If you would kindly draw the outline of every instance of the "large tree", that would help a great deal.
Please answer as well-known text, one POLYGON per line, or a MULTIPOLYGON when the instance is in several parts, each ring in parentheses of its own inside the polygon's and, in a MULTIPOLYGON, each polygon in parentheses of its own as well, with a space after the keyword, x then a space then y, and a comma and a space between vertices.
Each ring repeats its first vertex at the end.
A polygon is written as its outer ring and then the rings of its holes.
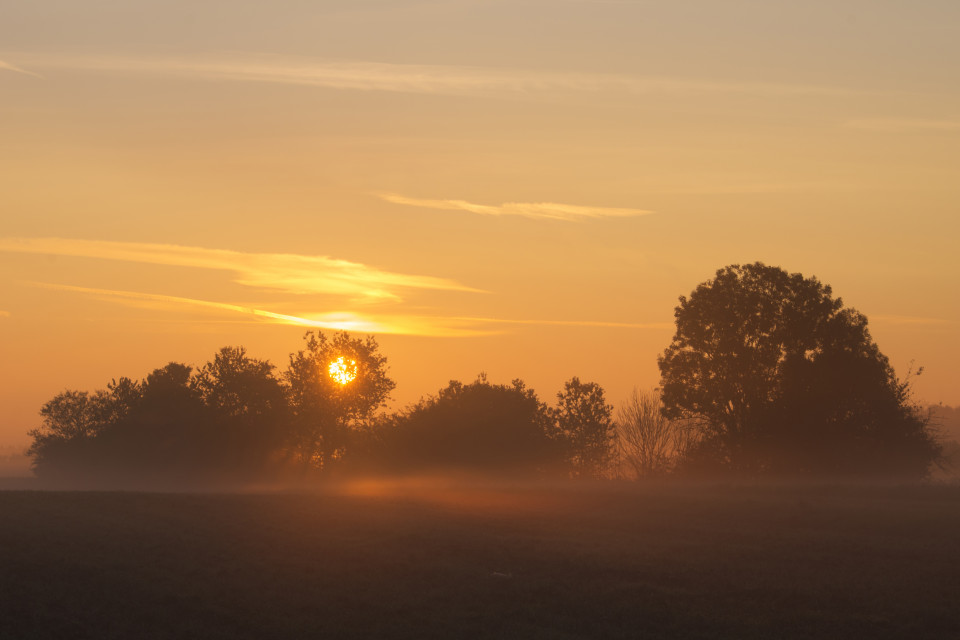
POLYGON ((865 317, 833 297, 831 288, 816 279, 758 263, 720 268, 713 279, 701 284, 675 308, 677 333, 659 360, 664 411, 668 417, 698 417, 706 427, 699 452, 730 468, 751 472, 776 471, 795 473, 892 473, 921 476, 939 451, 922 415, 910 404, 909 385, 900 381, 870 335, 865 317))

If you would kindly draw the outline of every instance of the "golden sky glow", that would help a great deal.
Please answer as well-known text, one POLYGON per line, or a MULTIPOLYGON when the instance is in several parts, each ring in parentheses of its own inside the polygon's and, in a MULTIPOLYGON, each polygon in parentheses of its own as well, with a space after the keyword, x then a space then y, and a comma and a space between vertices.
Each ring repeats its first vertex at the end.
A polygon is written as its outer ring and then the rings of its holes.
MULTIPOLYGON (((20 60, 33 69, 44 71, 49 69, 92 72, 184 77, 206 80, 303 85, 330 89, 473 96, 515 94, 541 94, 555 92, 585 92, 616 91, 636 94, 665 93, 711 94, 715 93, 792 94, 843 94, 851 91, 838 87, 770 82, 719 81, 693 77, 687 78, 590 73, 538 71, 526 69, 503 69, 469 66, 402 64, 353 60, 331 60, 276 56, 233 55, 177 57, 158 56, 78 55, 61 56, 37 54, 29 52, 0 52, 4 57, 20 60)), ((0 60, 0 68, 41 77, 38 73, 0 60)))
POLYGON ((827 2, 539 0, 493 1, 348 0, 208 3, 160 2, 86 3, 37 0, 0 6, 0 443, 24 444, 42 403, 65 388, 94 389, 121 375, 138 378, 173 360, 201 366, 222 346, 239 344, 283 368, 307 328, 375 333, 389 359, 399 406, 484 370, 496 382, 521 377, 548 400, 571 375, 601 383, 614 403, 658 380, 656 356, 669 343, 676 301, 725 264, 761 261, 818 277, 869 318, 873 336, 901 375, 914 363, 926 369, 916 383, 920 400, 960 405, 960 253, 960 182, 960 4, 945 2, 827 2))
POLYGON ((356 299, 381 298, 400 299, 397 289, 410 288, 473 291, 468 287, 440 278, 405 275, 385 272, 360 264, 328 257, 285 254, 246 254, 234 251, 157 244, 112 242, 51 238, 24 239, 0 238, 0 252, 34 253, 220 270, 233 272, 235 283, 265 289, 275 289, 294 294, 333 294, 349 296, 356 299))

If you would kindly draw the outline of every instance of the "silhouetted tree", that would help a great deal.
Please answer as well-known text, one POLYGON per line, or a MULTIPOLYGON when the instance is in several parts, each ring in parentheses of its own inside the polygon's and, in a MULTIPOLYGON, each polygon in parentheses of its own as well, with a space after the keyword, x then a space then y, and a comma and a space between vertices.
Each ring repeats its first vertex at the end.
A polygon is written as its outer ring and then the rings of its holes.
POLYGON ((135 477, 155 479, 176 477, 183 478, 209 469, 214 464, 212 454, 221 444, 212 432, 215 415, 206 406, 191 380, 192 367, 181 363, 172 362, 151 372, 140 385, 140 397, 121 420, 113 422, 98 435, 95 460, 103 471, 135 477))
POLYGON ((296 455, 306 465, 316 468, 328 467, 345 454, 353 430, 363 425, 384 405, 396 383, 387 374, 387 358, 379 353, 378 345, 374 337, 352 338, 345 332, 336 333, 330 340, 321 332, 308 332, 305 336, 306 348, 290 356, 290 364, 284 375, 293 415, 293 444, 296 455), (330 365, 342 359, 349 374, 355 377, 342 385, 331 375, 330 365))
POLYGON ((833 474, 891 472, 915 476, 923 475, 939 450, 925 423, 909 404, 909 385, 897 379, 890 364, 869 335, 866 317, 833 298, 831 289, 817 280, 758 263, 720 268, 713 279, 701 284, 676 309, 677 333, 659 361, 664 409, 668 417, 699 417, 706 426, 697 455, 710 454, 726 468, 744 471, 828 472, 833 474))
POLYGON ((635 388, 626 402, 618 408, 616 424, 618 444, 623 460, 635 477, 641 478, 665 474, 672 470, 678 459, 685 455, 694 443, 696 435, 695 426, 687 420, 671 419, 664 414, 660 395, 654 391, 641 392, 635 388))
POLYGON ((511 385, 493 385, 482 374, 475 382, 468 384, 452 381, 436 395, 425 399, 403 414, 396 416, 382 433, 385 467, 406 471, 432 469, 495 472, 539 472, 562 467, 564 463, 564 451, 548 409, 521 380, 514 380, 511 385))
POLYGON ((612 417, 613 406, 606 403, 602 387, 594 382, 582 383, 578 377, 573 377, 557 395, 557 407, 552 411, 558 428, 567 446, 572 472, 576 477, 601 477, 607 472, 613 451, 615 427, 612 417))
POLYGON ((127 377, 110 383, 106 390, 99 390, 93 393, 69 390, 62 392, 43 405, 40 412, 42 419, 41 426, 28 433, 34 439, 27 453, 32 457, 34 471, 40 476, 79 471, 87 466, 86 457, 92 440, 106 428, 124 418, 140 400, 140 385, 127 377))
POLYGON ((284 407, 286 403, 283 387, 273 375, 274 366, 267 361, 250 358, 243 347, 223 347, 212 361, 203 366, 193 378, 192 385, 199 393, 202 400, 220 415, 233 418, 253 418, 270 414, 284 407))
POLYGON ((289 435, 289 413, 286 393, 282 383, 273 376, 274 366, 267 361, 250 358, 243 347, 223 347, 212 360, 202 367, 192 379, 191 384, 216 420, 211 434, 218 443, 223 464, 232 467, 235 472, 249 474, 259 472, 269 457, 280 449, 289 435))

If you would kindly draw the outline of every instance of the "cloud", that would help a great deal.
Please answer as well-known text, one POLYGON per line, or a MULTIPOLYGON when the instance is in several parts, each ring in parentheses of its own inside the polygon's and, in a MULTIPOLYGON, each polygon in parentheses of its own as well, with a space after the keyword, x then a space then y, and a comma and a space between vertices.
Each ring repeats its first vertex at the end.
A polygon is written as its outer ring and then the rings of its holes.
POLYGON ((960 131, 960 120, 917 119, 901 118, 868 118, 848 121, 846 127, 875 131, 892 132, 909 132, 932 131, 942 132, 953 131, 960 131))
POLYGON ((615 328, 630 329, 654 329, 673 328, 673 323, 627 323, 575 320, 520 320, 477 317, 458 317, 375 314, 365 314, 347 311, 331 311, 293 315, 265 310, 250 306, 159 294, 93 288, 47 283, 29 283, 39 287, 88 295, 104 300, 153 311, 181 312, 188 308, 218 315, 243 315, 255 322, 261 321, 280 324, 359 333, 444 337, 472 337, 498 334, 503 332, 487 325, 526 325, 615 328))
POLYGON ((8 311, 0 310, 0 318, 8 318, 12 317, 12 314, 8 311))
POLYGON ((6 52, 36 67, 98 72, 165 75, 214 81, 233 81, 306 85, 331 89, 453 95, 492 95, 565 91, 592 92, 612 90, 636 94, 665 93, 709 94, 736 93, 784 95, 815 94, 848 95, 855 92, 840 87, 760 82, 722 81, 656 76, 638 76, 441 65, 402 64, 359 61, 320 60, 279 56, 221 56, 163 57, 108 55, 60 55, 6 52))
POLYGON ((583 320, 525 320, 472 317, 459 317, 454 319, 478 323, 529 325, 552 326, 587 327, 638 329, 673 329, 676 325, 671 322, 647 323, 631 323, 583 320))
POLYGON ((502 216, 517 216, 538 219, 573 221, 591 218, 618 217, 632 217, 653 213, 647 210, 620 208, 594 207, 554 203, 505 203, 495 206, 477 204, 461 200, 447 200, 417 199, 391 194, 380 194, 380 198, 391 203, 442 210, 459 210, 483 215, 502 216))
POLYGON ((6 62, 0 59, 0 70, 5 70, 14 72, 35 77, 41 78, 42 76, 14 65, 6 62))
POLYGON ((117 302, 130 306, 155 311, 181 312, 185 309, 199 309, 209 313, 248 316, 250 320, 331 330, 367 333, 445 337, 458 337, 480 335, 490 333, 454 326, 465 323, 454 320, 448 326, 429 318, 410 316, 378 316, 346 312, 326 312, 303 315, 294 315, 274 312, 249 306, 160 294, 83 287, 46 283, 29 283, 40 287, 89 295, 102 300, 117 302))
POLYGON ((0 238, 0 251, 67 256, 233 271, 235 282, 243 285, 295 294, 335 294, 363 300, 400 300, 399 289, 423 289, 465 291, 479 291, 450 280, 435 277, 400 274, 381 270, 358 263, 328 257, 292 254, 252 253, 174 245, 51 238, 20 239, 16 238, 0 238))
POLYGON ((937 325, 946 324, 948 320, 937 318, 909 316, 891 315, 873 315, 869 317, 869 322, 877 324, 900 325, 937 325))

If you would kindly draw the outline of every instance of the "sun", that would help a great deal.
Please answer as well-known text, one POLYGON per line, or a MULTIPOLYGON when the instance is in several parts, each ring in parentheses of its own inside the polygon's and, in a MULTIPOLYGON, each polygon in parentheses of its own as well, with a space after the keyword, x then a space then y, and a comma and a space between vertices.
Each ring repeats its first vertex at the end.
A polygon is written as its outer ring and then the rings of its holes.
POLYGON ((328 368, 329 376, 336 382, 341 385, 345 385, 353 381, 357 375, 357 368, 355 359, 347 361, 342 355, 336 360, 331 362, 328 368))

